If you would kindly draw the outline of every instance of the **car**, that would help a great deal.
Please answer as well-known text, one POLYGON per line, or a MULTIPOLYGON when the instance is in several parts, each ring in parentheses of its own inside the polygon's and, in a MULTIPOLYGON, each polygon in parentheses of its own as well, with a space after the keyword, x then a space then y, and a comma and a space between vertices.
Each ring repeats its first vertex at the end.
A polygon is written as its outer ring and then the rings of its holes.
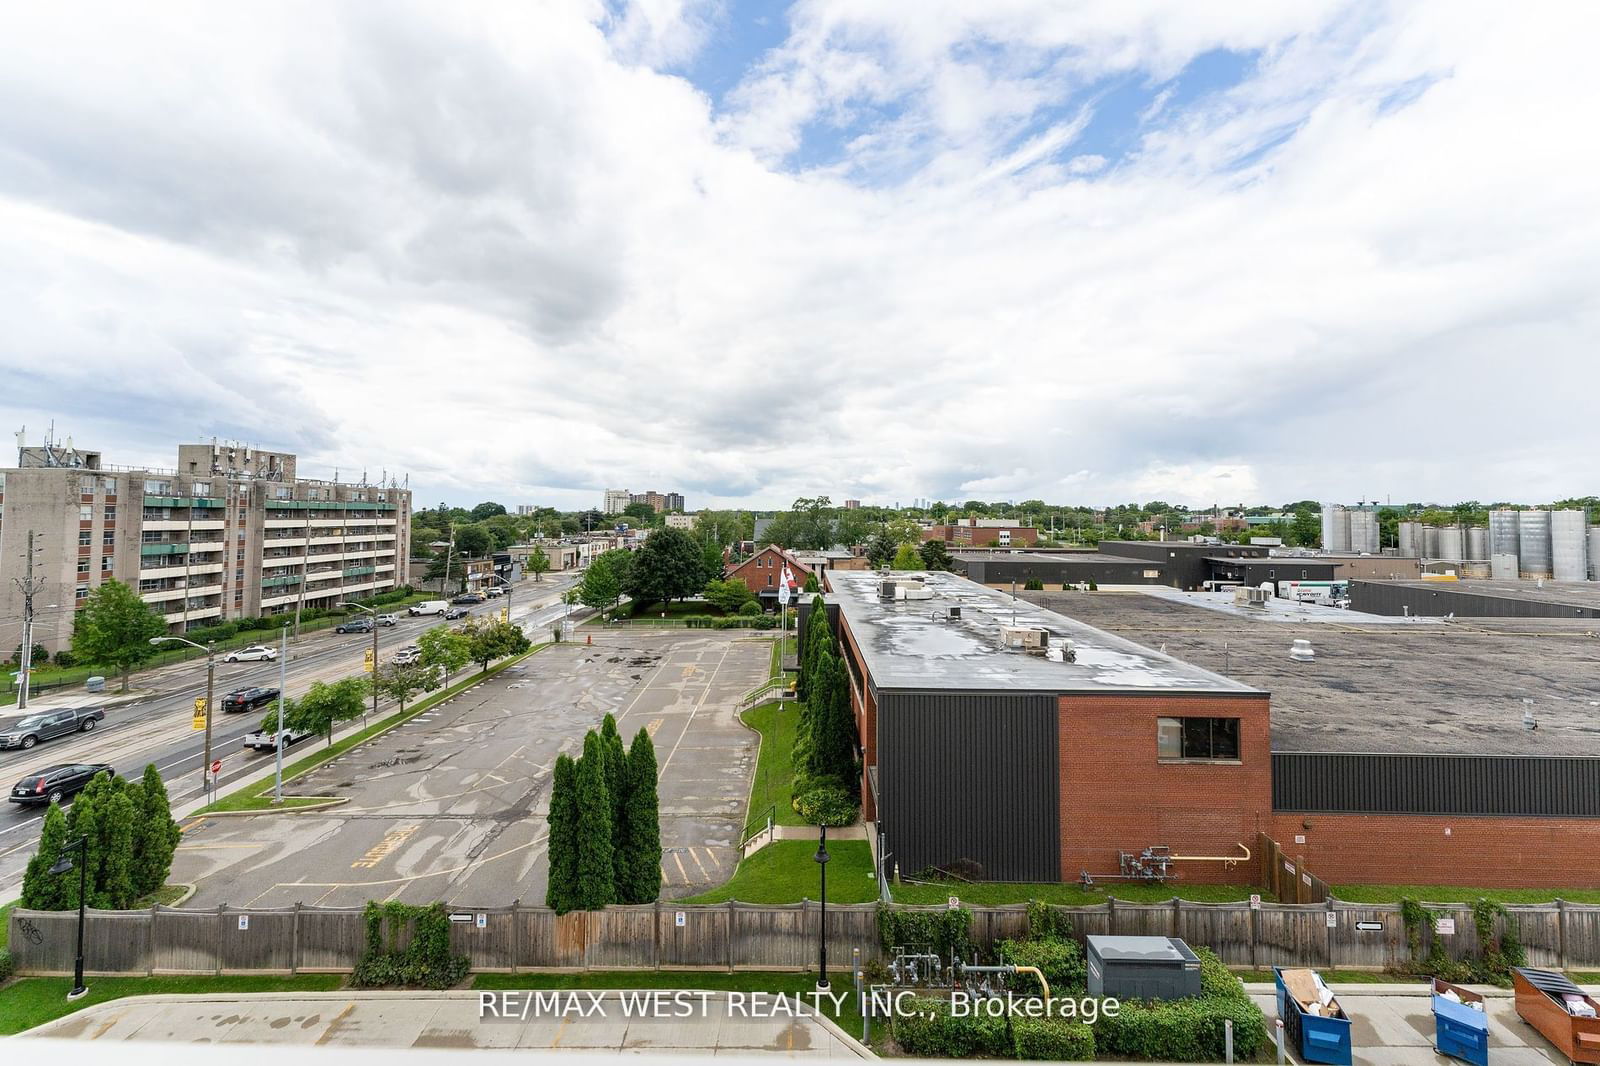
POLYGON ((393 659, 395 665, 403 666, 414 665, 420 661, 420 649, 414 645, 400 648, 393 659))
POLYGON ((466 617, 470 615, 470 611, 463 607, 453 607, 446 611, 443 617, 447 621, 453 620, 466 617))
POLYGON ((81 707, 37 712, 0 723, 0 749, 18 748, 24 750, 30 749, 40 742, 75 733, 91 731, 105 718, 105 711, 98 707, 81 707))
POLYGON ((428 600, 407 607, 408 614, 414 617, 425 615, 442 615, 448 608, 447 602, 443 600, 428 600))
POLYGON ((492 586, 485 591, 485 595, 490 598, 494 598, 504 596, 506 590, 500 586, 492 586))
POLYGON ((232 651, 226 654, 222 660, 226 663, 275 661, 278 655, 278 650, 270 646, 256 645, 232 651))
MULTIPOLYGON (((262 730, 243 736, 243 747, 260 751, 275 751, 277 747, 277 738, 278 734, 276 730, 262 730)), ((283 744, 285 748, 314 735, 312 732, 286 728, 282 730, 283 744)))
POLYGON ((365 617, 345 621, 335 626, 335 632, 339 634, 362 633, 371 633, 374 628, 372 621, 365 617))
POLYGON ((454 598, 451 602, 458 605, 473 605, 485 602, 485 597, 478 593, 465 593, 454 598))
POLYGON ((107 764, 58 764, 29 773, 16 783, 8 798, 10 802, 25 806, 31 805, 58 804, 84 787, 100 772, 115 777, 114 768, 107 764))
POLYGON ((257 687, 248 687, 231 691, 224 696, 221 704, 223 712, 228 713, 251 710, 276 701, 279 695, 279 690, 275 688, 257 687))
POLYGON ((376 616, 376 624, 386 627, 392 627, 398 625, 400 619, 397 614, 390 613, 382 614, 376 616))

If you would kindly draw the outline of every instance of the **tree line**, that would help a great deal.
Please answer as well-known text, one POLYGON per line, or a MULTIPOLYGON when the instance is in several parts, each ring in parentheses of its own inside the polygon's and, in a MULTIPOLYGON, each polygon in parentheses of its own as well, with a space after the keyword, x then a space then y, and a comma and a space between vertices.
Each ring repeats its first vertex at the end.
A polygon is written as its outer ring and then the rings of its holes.
POLYGON ((659 896, 661 854, 656 754, 648 732, 641 728, 625 751, 614 716, 606 714, 599 732, 589 730, 579 760, 564 753, 556 759, 547 823, 548 878, 546 904, 560 915, 575 910, 599 910, 612 903, 648 903, 659 896))

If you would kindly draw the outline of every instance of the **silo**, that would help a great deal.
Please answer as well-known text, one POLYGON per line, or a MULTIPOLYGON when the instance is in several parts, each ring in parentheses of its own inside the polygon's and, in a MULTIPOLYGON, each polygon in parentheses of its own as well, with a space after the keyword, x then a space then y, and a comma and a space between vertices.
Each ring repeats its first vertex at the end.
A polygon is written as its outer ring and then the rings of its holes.
POLYGON ((1600 525, 1588 527, 1588 567, 1590 580, 1600 580, 1600 525))
POLYGON ((1511 553, 1492 553, 1490 559, 1490 576, 1496 580, 1515 580, 1519 577, 1518 564, 1518 557, 1511 553))
POLYGON ((1464 560, 1464 531, 1458 524, 1439 528, 1439 551, 1438 558, 1445 561, 1458 562, 1464 560))
POLYGON ((1551 557, 1550 512, 1546 510, 1526 510, 1520 512, 1518 518, 1518 550, 1520 571, 1531 578, 1550 577, 1551 557))
POLYGON ((1561 510, 1550 513, 1551 551, 1551 571, 1555 581, 1582 581, 1587 579, 1588 571, 1586 554, 1587 520, 1586 512, 1579 510, 1561 510))
POLYGON ((1421 555, 1423 537, 1421 524, 1414 521, 1403 521, 1397 524, 1397 555, 1406 558, 1415 558, 1421 555))
POLYGON ((1439 528, 1432 526, 1424 526, 1424 537, 1423 558, 1438 559, 1440 556, 1441 542, 1439 528))
POLYGON ((1350 534, 1349 513, 1342 506, 1331 504, 1322 504, 1322 547, 1324 551, 1335 552, 1344 552, 1350 550, 1350 534))
POLYGON ((1379 554, 1379 527, 1376 511, 1364 509, 1347 511, 1349 529, 1348 550, 1359 553, 1379 554))
POLYGON ((1516 563, 1518 552, 1518 512, 1510 509, 1490 510, 1488 527, 1489 555, 1491 562, 1503 556, 1509 556, 1512 560, 1509 575, 1501 572, 1502 563, 1492 567, 1496 579, 1515 579, 1519 569, 1516 563))
POLYGON ((1489 556, 1489 541, 1487 527, 1473 526, 1467 528, 1467 559, 1477 561, 1487 560, 1489 556))

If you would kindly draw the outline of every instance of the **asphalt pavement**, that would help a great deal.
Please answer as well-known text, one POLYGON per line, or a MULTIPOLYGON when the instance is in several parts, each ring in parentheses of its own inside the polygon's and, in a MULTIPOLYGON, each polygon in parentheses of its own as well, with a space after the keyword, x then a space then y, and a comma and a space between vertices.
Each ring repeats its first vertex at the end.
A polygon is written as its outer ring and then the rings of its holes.
MULTIPOLYGON (((163 776, 173 802, 201 794, 205 734, 192 728, 193 700, 205 694, 206 662, 200 658, 135 676, 135 685, 152 693, 140 701, 107 707, 106 718, 94 732, 42 743, 30 751, 0 752, 0 787, 7 788, 36 768, 62 763, 110 763, 123 776, 137 776, 152 762, 163 776)), ((332 681, 361 671, 371 634, 336 634, 330 629, 306 635, 290 645, 285 688, 290 697, 303 693, 315 680, 332 681)), ((35 851, 44 809, 7 804, 0 816, 0 901, 16 896, 27 860, 35 851)), ((535 641, 548 639, 549 626, 566 612, 559 598, 577 579, 575 572, 520 582, 514 592, 512 616, 535 641)), ((212 758, 223 761, 219 784, 251 771, 273 755, 243 750, 241 738, 257 729, 267 707, 245 712, 215 715, 212 731, 212 758)), ((280 670, 278 662, 225 664, 217 657, 213 695, 219 706, 226 691, 247 686, 278 687, 280 670)), ((379 628, 379 661, 388 661, 395 651, 441 621, 435 616, 412 618, 402 611, 399 625, 379 628)), ((475 615, 497 614, 505 604, 498 597, 471 609, 475 615)))

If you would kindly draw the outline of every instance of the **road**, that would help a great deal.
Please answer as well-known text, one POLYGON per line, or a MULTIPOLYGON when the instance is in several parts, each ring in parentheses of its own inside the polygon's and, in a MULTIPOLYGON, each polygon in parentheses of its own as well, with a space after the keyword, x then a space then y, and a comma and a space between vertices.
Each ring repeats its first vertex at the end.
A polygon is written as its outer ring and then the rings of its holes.
MULTIPOLYGON (((137 776, 149 762, 157 766, 174 801, 198 795, 202 787, 203 734, 191 728, 194 700, 206 693, 204 658, 141 675, 136 682, 154 693, 144 700, 107 708, 106 718, 94 732, 45 743, 31 750, 0 752, 0 786, 6 789, 38 767, 71 762, 110 763, 124 776, 137 776)), ((290 646, 285 687, 291 698, 306 691, 314 681, 329 681, 360 672, 372 642, 370 634, 333 634, 332 629, 307 636, 290 646)), ((35 852, 44 808, 24 808, 8 803, 0 819, 0 899, 7 898, 20 882, 27 860, 35 852)), ((567 611, 559 597, 578 580, 576 572, 519 583, 513 595, 512 618, 536 641, 549 639, 549 626, 567 611)), ((223 760, 222 784, 273 756, 241 749, 241 737, 256 730, 266 708, 230 715, 218 713, 213 723, 212 758, 223 760)), ((224 663, 217 658, 214 699, 235 688, 250 686, 278 687, 279 663, 224 663)), ((399 625, 379 629, 379 661, 388 661, 397 650, 440 621, 437 617, 411 618, 403 614, 399 625)), ((496 598, 471 609, 475 615, 499 613, 504 601, 496 598)))

